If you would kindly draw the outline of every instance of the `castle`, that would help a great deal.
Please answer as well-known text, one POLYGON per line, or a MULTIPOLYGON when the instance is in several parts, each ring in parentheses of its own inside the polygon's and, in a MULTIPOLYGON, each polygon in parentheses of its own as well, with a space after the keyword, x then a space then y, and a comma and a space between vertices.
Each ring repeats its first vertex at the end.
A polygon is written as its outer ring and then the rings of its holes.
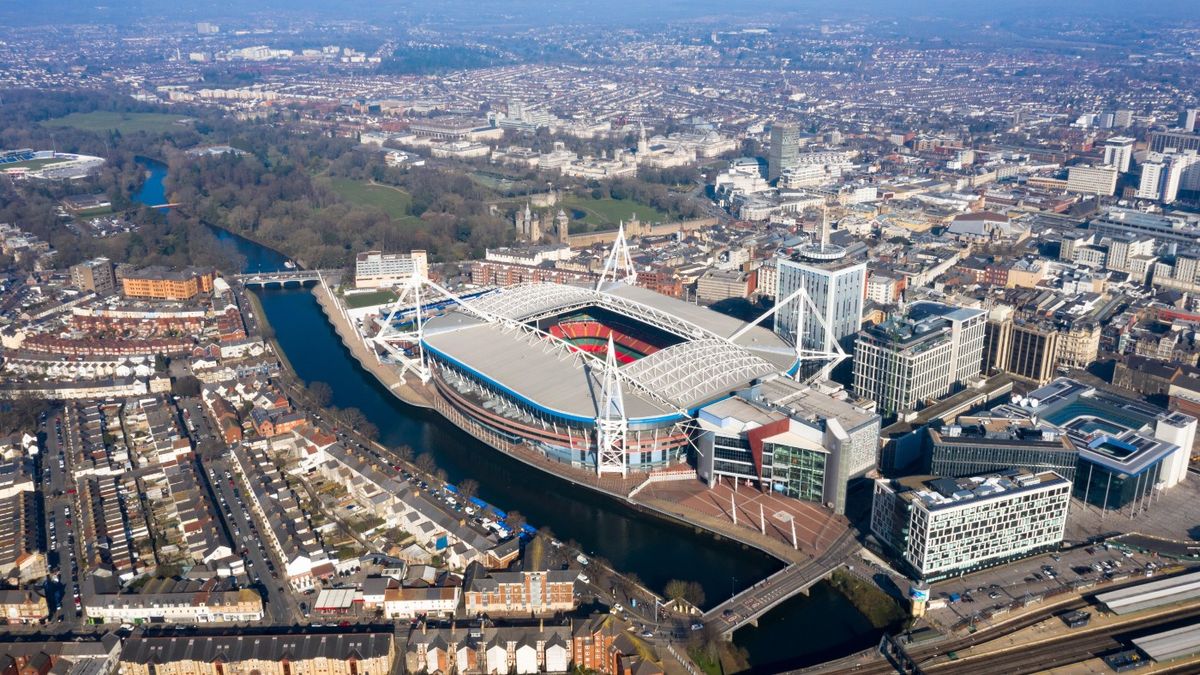
POLYGON ((543 222, 543 213, 533 213, 530 204, 527 203, 523 211, 518 211, 514 216, 514 224, 517 239, 523 241, 534 243, 540 242, 544 236, 552 234, 556 243, 568 245, 570 233, 569 218, 565 211, 560 208, 553 220, 552 232, 547 231, 547 227, 552 224, 543 222))

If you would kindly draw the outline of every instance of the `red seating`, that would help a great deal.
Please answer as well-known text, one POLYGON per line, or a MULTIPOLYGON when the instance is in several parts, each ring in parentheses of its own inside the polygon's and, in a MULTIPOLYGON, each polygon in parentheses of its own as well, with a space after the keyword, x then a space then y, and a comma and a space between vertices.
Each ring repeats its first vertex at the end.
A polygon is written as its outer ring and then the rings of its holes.
POLYGON ((655 352, 659 349, 644 341, 596 321, 590 320, 567 320, 551 326, 549 330, 550 334, 573 343, 579 348, 592 353, 605 353, 607 340, 611 337, 616 345, 636 354, 636 356, 624 353, 618 350, 617 358, 623 363, 628 363, 655 352))

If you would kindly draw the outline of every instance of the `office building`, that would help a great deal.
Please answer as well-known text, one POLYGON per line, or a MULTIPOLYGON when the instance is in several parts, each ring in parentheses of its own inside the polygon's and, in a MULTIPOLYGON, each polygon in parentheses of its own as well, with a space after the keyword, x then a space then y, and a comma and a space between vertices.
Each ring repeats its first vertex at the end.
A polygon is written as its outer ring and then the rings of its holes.
POLYGON ((1114 207, 1110 207, 1102 215, 1088 222, 1088 230, 1098 237, 1128 233, 1152 236, 1159 243, 1177 243, 1191 246, 1200 240, 1200 227, 1179 218, 1142 212, 1137 210, 1114 207))
POLYGON ((1058 547, 1062 540, 1070 498, 1071 482, 1051 471, 1034 474, 1022 470, 967 478, 908 477, 895 480, 876 480, 871 519, 871 532, 897 552, 916 579, 934 581, 1011 561, 1058 547))
POLYGON ((1178 152, 1193 151, 1200 152, 1200 134, 1181 131, 1161 131, 1150 134, 1149 151, 1163 153, 1173 149, 1178 152))
POLYGON ((1059 378, 1025 396, 1014 397, 1013 402, 994 409, 993 414, 1014 417, 1023 416, 1060 429, 1080 452, 1074 482, 1074 497, 1103 510, 1126 510, 1135 515, 1149 509, 1154 491, 1170 489, 1186 478, 1190 452, 1196 437, 1197 418, 1180 412, 1171 412, 1143 402, 1103 391, 1069 378, 1059 378))
POLYGON ((855 344, 854 367, 854 389, 857 396, 875 400, 882 415, 888 417, 916 410, 933 400, 959 390, 968 379, 979 374, 982 370, 986 315, 982 310, 955 307, 931 302, 914 303, 903 316, 895 316, 860 333, 855 344))
POLYGON ((1162 160, 1144 162, 1141 166, 1141 172, 1136 197, 1140 199, 1158 200, 1162 197, 1164 180, 1168 173, 1168 167, 1162 160))
POLYGON ((1114 127, 1121 128, 1127 128, 1132 125, 1133 119, 1133 111, 1126 109, 1117 109, 1114 114, 1114 127))
POLYGON ((1179 126, 1184 132, 1197 132, 1198 118, 1200 118, 1200 109, 1195 108, 1185 110, 1180 113, 1179 126))
POLYGON ((699 410, 697 418, 700 433, 696 440, 698 474, 710 484, 724 478, 757 483, 761 489, 797 499, 830 505, 836 513, 844 513, 847 485, 876 466, 880 424, 880 416, 858 406, 839 400, 787 378, 769 378, 699 410))
POLYGON ((428 277, 427 253, 423 250, 414 250, 409 253, 384 253, 380 251, 368 251, 357 254, 355 265, 355 288, 376 288, 394 286, 404 283, 416 275, 428 277))
POLYGON ((780 177, 785 169, 793 168, 798 162, 800 137, 799 129, 795 124, 779 123, 773 123, 770 133, 770 145, 768 157, 768 181, 774 181, 780 177))
POLYGON ((848 337, 857 333, 861 326, 866 279, 866 263, 847 256, 847 249, 838 245, 813 243, 801 246, 791 255, 777 257, 777 302, 784 300, 803 287, 828 330, 821 323, 798 298, 782 305, 775 315, 775 331, 789 341, 802 344, 805 349, 825 351, 834 342, 844 342, 848 337), (803 321, 802 338, 797 341, 797 333, 803 321), (797 317, 797 310, 803 307, 804 317, 797 317))
POLYGON ((1053 426, 1039 424, 1031 419, 987 416, 961 416, 952 424, 939 429, 928 428, 928 449, 923 471, 935 476, 960 477, 993 473, 1016 469, 1034 473, 1052 471, 1069 480, 1073 480, 1079 454, 1066 435, 1053 426))
POLYGON ((70 268, 71 284, 83 291, 91 291, 101 296, 116 292, 116 283, 115 268, 110 259, 100 257, 74 265, 70 268))
POLYGON ((1126 173, 1130 168, 1135 140, 1129 137, 1117 136, 1108 139, 1105 144, 1104 166, 1115 167, 1119 172, 1126 173))
POLYGON ((1102 196, 1112 196, 1115 192, 1118 174, 1117 168, 1110 166, 1084 166, 1073 166, 1068 169, 1067 191, 1072 192, 1102 196))
POLYGON ((199 294, 212 292, 214 275, 211 269, 191 267, 176 270, 160 266, 153 266, 135 270, 127 271, 121 279, 122 291, 125 296, 169 300, 187 300, 199 294))

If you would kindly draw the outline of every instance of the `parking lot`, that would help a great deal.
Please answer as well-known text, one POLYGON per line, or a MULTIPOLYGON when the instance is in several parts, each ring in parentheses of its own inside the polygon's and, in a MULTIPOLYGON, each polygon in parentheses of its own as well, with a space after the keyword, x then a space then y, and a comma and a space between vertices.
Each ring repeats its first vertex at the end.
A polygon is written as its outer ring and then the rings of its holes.
POLYGON ((1118 580, 1138 575, 1152 574, 1165 563, 1153 556, 1125 553, 1116 548, 1107 549, 1103 544, 1036 556, 1010 564, 939 582, 932 586, 930 608, 926 618, 946 629, 963 619, 972 619, 987 611, 992 611, 1064 593, 1081 584, 1098 583, 1109 579, 1118 580))

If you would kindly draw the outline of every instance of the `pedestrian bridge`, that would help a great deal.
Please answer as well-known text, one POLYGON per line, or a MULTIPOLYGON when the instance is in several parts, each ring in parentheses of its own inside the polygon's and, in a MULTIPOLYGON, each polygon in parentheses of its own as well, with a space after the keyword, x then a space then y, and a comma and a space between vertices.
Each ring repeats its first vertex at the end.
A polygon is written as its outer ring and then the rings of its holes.
POLYGON ((837 569, 849 563, 860 548, 852 530, 847 530, 820 556, 804 563, 795 563, 790 565, 707 611, 703 617, 703 622, 716 628, 723 637, 730 639, 736 630, 747 624, 753 623, 772 609, 800 593, 805 593, 817 583, 827 578, 837 569))
POLYGON ((319 283, 323 278, 335 272, 334 270, 296 270, 290 271, 252 273, 237 275, 233 277, 248 287, 254 286, 265 287, 275 286, 284 287, 291 285, 302 286, 319 283))

